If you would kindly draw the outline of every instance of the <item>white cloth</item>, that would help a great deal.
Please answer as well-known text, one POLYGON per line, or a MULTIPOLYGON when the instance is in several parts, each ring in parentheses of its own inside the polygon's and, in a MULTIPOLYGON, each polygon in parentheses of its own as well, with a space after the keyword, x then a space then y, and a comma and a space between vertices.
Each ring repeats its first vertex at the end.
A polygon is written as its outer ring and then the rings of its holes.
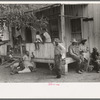
POLYGON ((83 52, 82 54, 85 59, 88 60, 89 58, 89 53, 88 46, 80 44, 79 46, 79 50, 83 52))
POLYGON ((42 41, 42 37, 41 39, 40 35, 36 35, 36 41, 39 40, 40 40, 41 43, 42 41))
POLYGON ((23 56, 23 61, 25 68, 29 67, 29 66, 33 67, 33 64, 31 62, 31 57, 26 55, 23 56))
POLYGON ((25 73, 30 72, 32 71, 28 68, 23 69, 22 71, 18 71, 18 73, 25 73))
POLYGON ((49 34, 46 32, 43 34, 45 36, 46 40, 45 42, 51 42, 51 38, 49 34))
POLYGON ((62 50, 61 51, 62 59, 66 58, 66 49, 62 43, 57 44, 60 46, 62 50))

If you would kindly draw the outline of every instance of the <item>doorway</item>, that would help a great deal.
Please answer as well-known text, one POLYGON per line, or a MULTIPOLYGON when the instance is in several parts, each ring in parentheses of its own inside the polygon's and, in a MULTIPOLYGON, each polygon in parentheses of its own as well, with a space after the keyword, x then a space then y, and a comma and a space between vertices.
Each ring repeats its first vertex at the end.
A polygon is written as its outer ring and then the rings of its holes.
POLYGON ((74 38, 79 41, 82 39, 82 35, 81 22, 81 18, 75 18, 77 19, 72 19, 70 20, 71 26, 71 34, 72 38, 74 38))
POLYGON ((25 29, 25 33, 26 43, 32 43, 32 33, 31 28, 27 27, 25 29))

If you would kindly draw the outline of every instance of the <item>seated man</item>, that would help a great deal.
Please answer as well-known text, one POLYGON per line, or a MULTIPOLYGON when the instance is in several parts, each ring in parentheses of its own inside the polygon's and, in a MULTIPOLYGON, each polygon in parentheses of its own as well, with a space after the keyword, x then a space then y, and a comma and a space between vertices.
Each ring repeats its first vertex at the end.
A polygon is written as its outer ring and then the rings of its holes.
POLYGON ((88 65, 89 59, 89 50, 87 45, 86 47, 86 43, 87 39, 82 39, 79 45, 80 54, 84 57, 84 65, 83 70, 86 70, 88 65))
POLYGON ((97 50, 97 48, 93 48, 93 51, 91 55, 91 59, 90 64, 93 65, 97 72, 98 74, 100 71, 100 63, 99 54, 97 50))
POLYGON ((80 52, 81 52, 86 60, 89 58, 89 53, 88 46, 86 44, 87 39, 82 39, 79 45, 80 52))
POLYGON ((82 65, 81 67, 83 60, 84 62, 84 59, 82 55, 81 55, 79 50, 78 41, 77 42, 74 38, 72 42, 73 43, 69 46, 68 50, 70 58, 71 56, 75 61, 76 59, 77 67, 77 72, 80 74, 82 74, 82 65))

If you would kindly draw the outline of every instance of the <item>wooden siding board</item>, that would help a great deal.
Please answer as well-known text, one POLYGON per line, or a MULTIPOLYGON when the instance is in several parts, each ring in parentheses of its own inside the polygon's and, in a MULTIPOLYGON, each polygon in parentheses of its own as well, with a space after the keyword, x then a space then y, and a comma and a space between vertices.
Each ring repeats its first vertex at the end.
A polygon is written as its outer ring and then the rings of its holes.
POLYGON ((29 51, 30 54, 32 54, 32 52, 33 52, 36 58, 43 59, 54 59, 54 47, 52 43, 39 44, 40 48, 39 50, 35 50, 35 44, 34 43, 30 43, 28 44, 27 42, 26 46, 26 50, 29 51))

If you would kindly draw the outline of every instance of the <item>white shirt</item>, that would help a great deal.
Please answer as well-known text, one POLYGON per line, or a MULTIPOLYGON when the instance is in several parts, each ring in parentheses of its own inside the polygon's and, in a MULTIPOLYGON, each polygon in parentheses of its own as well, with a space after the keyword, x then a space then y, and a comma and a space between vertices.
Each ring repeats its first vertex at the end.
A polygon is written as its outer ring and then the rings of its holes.
POLYGON ((36 40, 40 40, 42 43, 42 40, 40 36, 41 35, 36 35, 36 40))
POLYGON ((62 43, 59 43, 59 46, 63 49, 61 51, 62 59, 66 58, 66 49, 62 43))
POLYGON ((46 32, 43 34, 45 36, 46 40, 45 42, 51 42, 51 38, 49 34, 46 32))

